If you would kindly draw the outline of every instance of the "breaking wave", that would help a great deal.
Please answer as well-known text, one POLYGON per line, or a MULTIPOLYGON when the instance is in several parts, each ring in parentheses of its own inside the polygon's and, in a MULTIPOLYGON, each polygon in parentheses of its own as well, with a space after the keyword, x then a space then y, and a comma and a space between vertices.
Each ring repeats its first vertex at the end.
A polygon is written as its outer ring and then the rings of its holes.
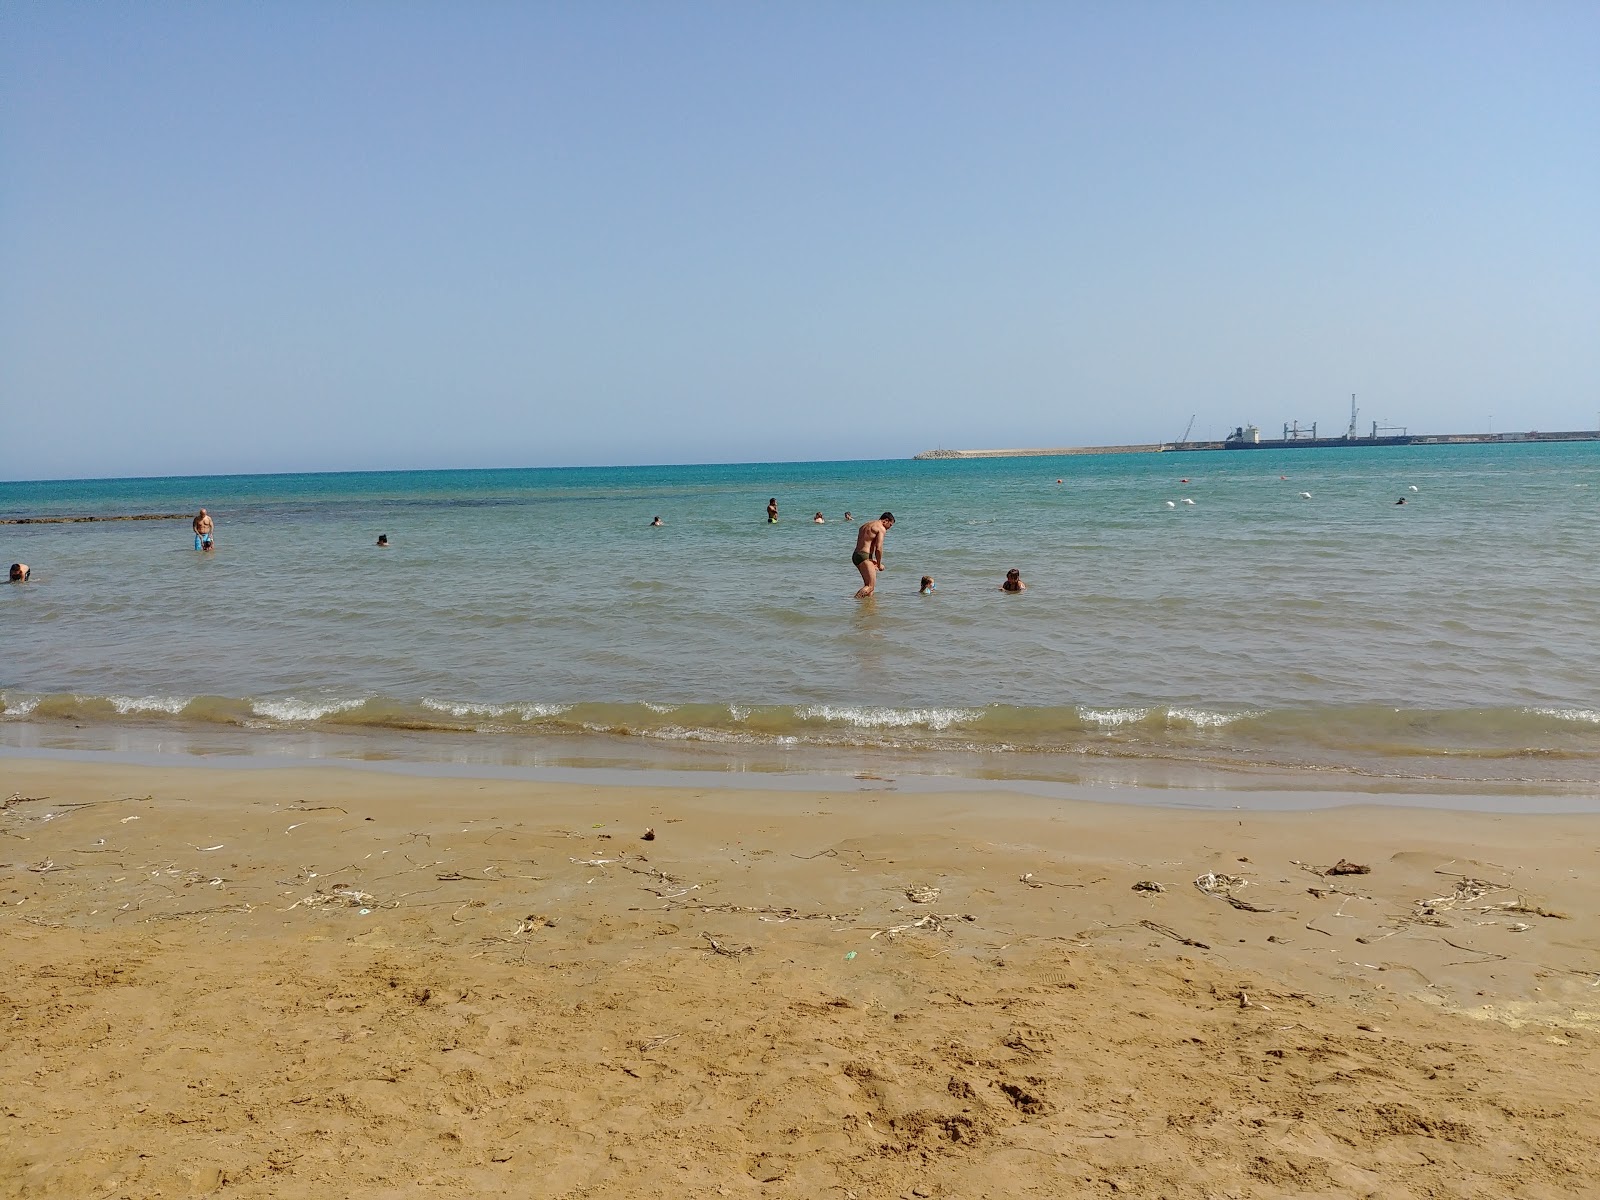
POLYGON ((168 725, 196 729, 220 725, 249 730, 390 730, 536 738, 640 738, 669 743, 790 748, 821 747, 926 754, 978 754, 1004 774, 1006 757, 1068 755, 1206 763, 1244 769, 1344 769, 1385 776, 1424 778, 1586 779, 1600 775, 1600 711, 1582 706, 1431 710, 1376 706, 1256 708, 1175 704, 1030 706, 881 706, 845 703, 790 705, 649 701, 617 703, 331 695, 232 697, 211 696, 39 694, 0 691, 0 722, 168 725))

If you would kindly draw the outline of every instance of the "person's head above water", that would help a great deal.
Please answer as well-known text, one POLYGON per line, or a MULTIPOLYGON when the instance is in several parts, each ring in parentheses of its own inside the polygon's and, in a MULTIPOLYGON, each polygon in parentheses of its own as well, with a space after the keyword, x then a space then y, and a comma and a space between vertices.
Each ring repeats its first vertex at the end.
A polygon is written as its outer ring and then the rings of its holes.
POLYGON ((376 545, 380 547, 388 547, 389 543, 389 540, 386 534, 380 534, 377 539, 376 545))
POLYGON ((30 569, 27 564, 19 563, 12 563, 9 569, 9 580, 13 582, 19 582, 26 581, 29 577, 30 573, 30 569))
POLYGON ((927 594, 932 592, 935 587, 934 581, 931 576, 925 575, 920 579, 919 589, 922 594, 927 594))
POLYGON ((656 515, 650 524, 652 527, 661 526, 663 523, 660 516, 656 515))

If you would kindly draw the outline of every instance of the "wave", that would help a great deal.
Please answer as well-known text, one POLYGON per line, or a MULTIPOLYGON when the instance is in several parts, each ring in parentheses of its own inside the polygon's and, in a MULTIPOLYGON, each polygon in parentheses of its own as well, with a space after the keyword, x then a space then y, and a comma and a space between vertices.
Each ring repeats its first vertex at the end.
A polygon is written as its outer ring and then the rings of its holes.
MULTIPOLYGON (((561 714, 569 709, 570 705, 556 704, 488 704, 424 698, 420 702, 424 708, 465 719, 471 717, 500 718, 510 715, 521 721, 532 721, 561 714)), ((655 711, 668 711, 663 707, 655 711)))
POLYGON ((112 696, 106 698, 118 714, 161 713, 172 715, 180 714, 191 701, 185 697, 147 696, 141 697, 112 696))
POLYGON ((251 710, 255 715, 266 720, 283 724, 309 723, 362 707, 367 701, 363 699, 323 700, 308 700, 292 698, 250 701, 251 710))
POLYGON ((1515 763, 1538 760, 1542 771, 1581 781, 1600 772, 1600 710, 1579 704, 1435 710, 1382 706, 1235 707, 1192 703, 1040 706, 881 706, 835 702, 792 705, 666 701, 580 702, 318 694, 255 697, 49 694, 0 691, 0 722, 134 723, 261 730, 372 730, 563 738, 637 738, 693 744, 881 750, 910 753, 1114 757, 1222 764, 1243 769, 1346 769, 1385 775, 1465 778, 1481 764, 1505 763, 1500 775, 1523 779, 1515 763))
POLYGON ((944 731, 956 725, 969 724, 984 715, 982 709, 940 708, 922 708, 904 709, 859 707, 844 705, 813 705, 795 709, 795 716, 802 721, 820 721, 866 729, 907 729, 924 728, 935 731, 944 731))

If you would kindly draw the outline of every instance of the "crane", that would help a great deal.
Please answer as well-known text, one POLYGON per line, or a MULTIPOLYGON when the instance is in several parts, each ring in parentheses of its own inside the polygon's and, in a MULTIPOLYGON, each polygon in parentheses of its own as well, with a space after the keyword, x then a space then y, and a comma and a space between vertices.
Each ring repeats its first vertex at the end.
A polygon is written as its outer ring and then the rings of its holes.
POLYGON ((1187 442, 1198 414, 1194 414, 1190 419, 1182 436, 1176 444, 1182 444, 1187 442))

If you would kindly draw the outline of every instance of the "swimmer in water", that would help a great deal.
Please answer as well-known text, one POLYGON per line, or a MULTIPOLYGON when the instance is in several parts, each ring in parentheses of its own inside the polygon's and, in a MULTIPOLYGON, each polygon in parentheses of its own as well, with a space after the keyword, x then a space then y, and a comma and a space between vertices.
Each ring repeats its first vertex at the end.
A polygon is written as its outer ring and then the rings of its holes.
POLYGON ((935 584, 932 576, 924 575, 920 579, 919 592, 922 595, 930 595, 935 589, 935 584))
POLYGON ((999 590, 1010 593, 1018 593, 1026 590, 1027 585, 1020 579, 1020 570, 1012 569, 1007 572, 1005 580, 999 590))
POLYGON ((851 563, 856 566, 863 580, 863 585, 855 594, 855 599, 873 596, 877 574, 883 570, 882 551, 886 534, 895 522, 893 513, 885 511, 879 519, 865 522, 859 527, 857 540, 851 563))
POLYGON ((853 522, 853 516, 851 512, 847 510, 844 514, 843 520, 847 522, 853 522))
POLYGON ((1407 501, 1406 498, 1402 497, 1395 501, 1395 504, 1401 506, 1406 505, 1407 501))
POLYGON ((12 563, 9 569, 9 582, 27 582, 31 574, 30 566, 23 563, 12 563))
POLYGON ((768 523, 777 523, 778 519, 778 503, 775 497, 770 499, 767 508, 767 519, 768 523))
POLYGON ((380 534, 377 539, 376 546, 380 548, 389 548, 389 541, 386 534, 380 534))
POLYGON ((655 516, 650 524, 651 527, 661 527, 663 524, 661 517, 659 515, 655 516))
POLYGON ((825 519, 822 512, 818 511, 813 518, 813 523, 820 524, 825 523, 825 519))

